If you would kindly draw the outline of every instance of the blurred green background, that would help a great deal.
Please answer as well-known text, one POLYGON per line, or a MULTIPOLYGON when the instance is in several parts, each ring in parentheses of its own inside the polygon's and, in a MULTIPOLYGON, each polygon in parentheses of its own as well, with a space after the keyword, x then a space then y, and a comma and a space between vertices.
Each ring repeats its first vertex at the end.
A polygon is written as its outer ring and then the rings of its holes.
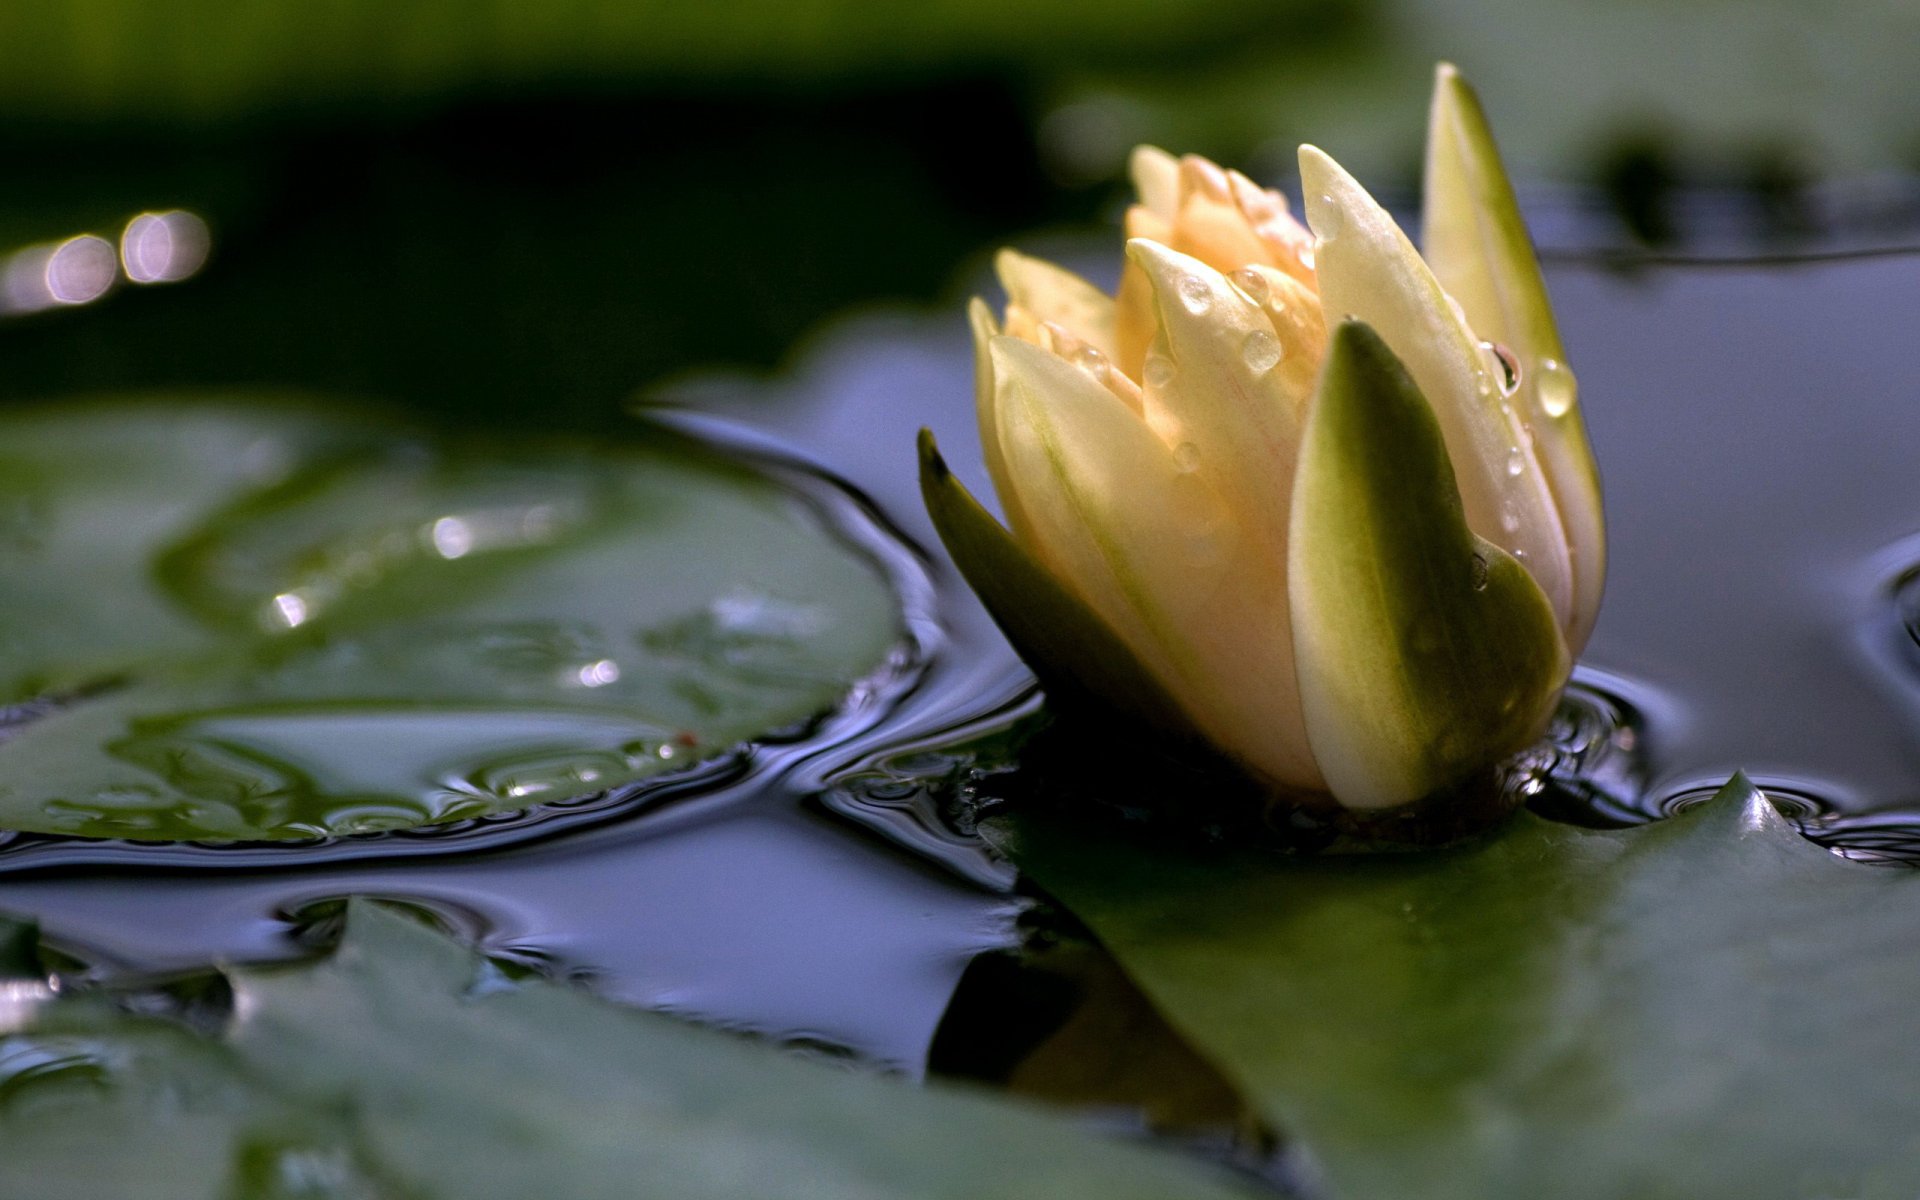
POLYGON ((0 398, 148 387, 267 387, 379 397, 467 421, 610 424, 636 387, 705 364, 768 365, 833 312, 871 300, 946 300, 963 266, 1003 237, 1112 218, 1124 152, 1138 140, 1205 151, 1281 181, 1298 139, 1323 144, 1387 196, 1407 196, 1415 181, 1431 63, 1454 59, 1482 89, 1518 176, 1587 190, 1623 238, 1686 240, 1683 188, 1722 189, 1786 239, 1814 230, 1844 196, 1884 225, 1909 219, 1907 176, 1920 162, 1920 107, 1910 87, 1920 8, 1909 0, 1859 0, 1818 9, 1783 0, 756 0, 699 4, 646 0, 12 0, 0 9, 0 255, 92 231, 113 240, 134 213, 180 208, 199 214, 213 231, 207 268, 179 286, 119 287, 96 302, 0 317, 0 398))

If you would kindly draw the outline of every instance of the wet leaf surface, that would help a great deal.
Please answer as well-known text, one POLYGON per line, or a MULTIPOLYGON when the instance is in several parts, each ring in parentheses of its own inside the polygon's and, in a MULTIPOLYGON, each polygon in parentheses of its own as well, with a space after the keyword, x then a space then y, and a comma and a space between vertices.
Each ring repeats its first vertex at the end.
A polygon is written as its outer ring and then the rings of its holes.
POLYGON ((1388 857, 1300 859, 1188 850, 1028 812, 1000 828, 1021 867, 1089 924, 1165 1014, 1319 1161, 1333 1197, 1542 1197, 1640 1200, 1840 1196, 1893 1199, 1920 1189, 1920 1135, 1912 1081, 1920 1071, 1920 1045, 1910 1036, 1920 973, 1913 930, 1920 875, 1845 862, 1807 841, 1739 778, 1709 804, 1649 827, 1621 830, 1578 829, 1523 813, 1499 834, 1450 851, 1388 857))
POLYGON ((0 512, 13 516, 0 549, 0 701, 52 700, 46 712, 29 708, 0 746, 0 825, 17 830, 154 840, 307 838, 443 822, 594 793, 710 757, 741 741, 813 719, 881 663, 901 635, 888 581, 796 491, 681 440, 436 439, 317 409, 102 404, 12 413, 0 420, 0 512))
POLYGON ((317 964, 232 972, 235 1019, 223 1040, 79 1001, 47 1009, 29 1029, 0 1039, 0 1178, 0 1197, 462 1197, 805 1197, 984 1197, 1219 1198, 1256 1194, 1212 1169, 1094 1137, 1044 1111, 941 1086, 923 1090, 798 1061, 760 1044, 615 1007, 544 981, 513 983, 467 950, 391 911, 356 902, 341 946, 317 964))

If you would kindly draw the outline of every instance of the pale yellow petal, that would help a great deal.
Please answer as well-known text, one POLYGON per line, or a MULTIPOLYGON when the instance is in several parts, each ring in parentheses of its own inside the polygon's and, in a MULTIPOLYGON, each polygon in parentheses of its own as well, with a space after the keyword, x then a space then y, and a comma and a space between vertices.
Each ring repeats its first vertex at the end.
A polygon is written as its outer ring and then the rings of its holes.
POLYGON ((984 461, 1008 525, 1018 539, 1027 525, 1024 515, 1020 510, 1001 447, 991 342, 1001 334, 986 303, 976 296, 969 304, 967 312, 973 339, 975 366, 976 417, 984 461))
POLYGON ((1152 145, 1139 145, 1132 151, 1129 161, 1129 173, 1141 205, 1170 221, 1177 210, 1179 190, 1179 162, 1174 156, 1152 145))
POLYGON ((1315 289, 1279 269, 1265 266, 1248 266, 1228 274, 1236 289, 1263 308, 1284 351, 1276 370, 1289 395, 1296 396, 1303 407, 1312 395, 1327 346, 1327 330, 1320 298, 1315 289))
MULTIPOLYGON (((1139 381, 1146 352, 1156 331, 1151 286, 1137 265, 1128 260, 1123 265, 1116 300, 1115 345, 1115 363, 1130 377, 1139 381)), ((1172 221, 1142 206, 1134 205, 1125 214, 1124 229, 1127 239, 1146 238, 1166 244, 1172 237, 1172 221)))
POLYGON ((1201 472, 1268 542, 1267 555, 1284 559, 1286 510, 1307 395, 1288 386, 1289 375, 1278 370, 1289 351, 1310 357, 1308 378, 1319 356, 1318 349, 1283 343, 1263 306, 1206 263, 1151 241, 1128 242, 1128 259, 1142 269, 1153 292, 1159 334, 1149 353, 1142 381, 1145 420, 1186 465, 1201 472))
POLYGON ((1566 634, 1576 655, 1585 644, 1598 612, 1605 572, 1605 535, 1600 482, 1540 268, 1523 218, 1476 94, 1449 64, 1437 70, 1430 116, 1425 176, 1423 248, 1437 278, 1462 307, 1477 334, 1508 347, 1520 368, 1519 388, 1513 400, 1532 426, 1535 450, 1567 530, 1573 571, 1574 605, 1566 634))
POLYGON ((1572 571, 1566 531, 1522 417, 1503 397, 1492 360, 1397 224, 1336 162, 1314 147, 1302 146, 1300 160, 1307 214, 1316 239, 1315 253, 1320 294, 1327 314, 1356 318, 1372 326, 1405 365, 1438 417, 1471 529, 1518 559, 1533 576, 1566 627, 1574 605, 1572 571))
POLYGON ((1262 304, 1205 263, 1148 240, 1128 242, 1128 258, 1143 270, 1153 290, 1159 333, 1147 357, 1142 399, 1147 422, 1174 451, 1176 463, 1206 480, 1233 513, 1235 543, 1244 559, 1236 565, 1236 586, 1247 598, 1259 597, 1259 615, 1245 636, 1263 640, 1259 648, 1221 651, 1253 656, 1260 681, 1255 704, 1268 740, 1266 758, 1285 767, 1268 771, 1295 779, 1310 776, 1312 757, 1298 713, 1290 637, 1278 632, 1290 629, 1285 581, 1289 503, 1308 394, 1295 382, 1312 380, 1321 349, 1292 335, 1284 342, 1262 304), (1304 372, 1279 370, 1289 355, 1307 360, 1304 372))
POLYGON ((1081 370, 1125 403, 1135 415, 1143 415, 1142 395, 1138 386, 1123 373, 1112 366, 1110 358, 1060 325, 1052 322, 1045 322, 1039 325, 1037 344, 1081 370))
POLYGON ((1045 260, 1006 249, 995 256, 996 273, 1011 302, 1030 312, 1038 321, 1058 324, 1111 360, 1114 355, 1115 301, 1078 275, 1045 260))
POLYGON ((993 341, 998 426, 1009 469, 1031 524, 1030 549, 1099 613, 1189 712, 1197 729, 1250 770, 1283 786, 1317 791, 1321 780, 1304 748, 1305 737, 1292 679, 1284 611, 1284 563, 1266 560, 1247 523, 1199 471, 1184 470, 1174 453, 1119 400, 1061 359, 1013 338, 993 341))

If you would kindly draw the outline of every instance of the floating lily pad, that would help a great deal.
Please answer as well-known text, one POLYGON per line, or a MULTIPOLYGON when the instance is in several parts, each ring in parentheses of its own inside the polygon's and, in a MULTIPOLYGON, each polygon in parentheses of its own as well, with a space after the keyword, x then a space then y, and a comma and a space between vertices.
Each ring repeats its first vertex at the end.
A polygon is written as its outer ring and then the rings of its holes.
POLYGON ((221 1196, 673 1198, 818 1197, 824 1200, 1058 1197, 1062 1200, 1227 1200, 1257 1193, 1208 1166, 1097 1138, 1053 1113, 948 1087, 917 1088, 795 1060, 770 1047, 616 1007, 539 980, 516 983, 466 950, 392 912, 354 903, 343 944, 327 959, 301 967, 230 971, 236 1015, 224 1037, 209 1037, 163 1021, 108 1013, 83 1002, 46 1002, 29 1028, 0 1040, 0 1196, 206 1200, 221 1196))
POLYGON ((320 411, 105 404, 0 417, 0 568, 10 584, 0 603, 0 698, 53 703, 0 741, 0 825, 15 830, 156 840, 261 840, 365 832, 454 820, 588 794, 670 770, 819 715, 883 662, 901 636, 896 601, 882 572, 786 486, 676 438, 615 445, 435 439, 320 411))
POLYGON ((1594 831, 1522 814, 1504 831, 1467 847, 1419 855, 1311 860, 1181 850, 1030 814, 1015 821, 1009 842, 1020 865, 1082 917, 1169 1017, 1324 1167, 1330 1197, 1615 1200, 1893 1199, 1920 1192, 1920 1043, 1912 1037, 1920 974, 1912 933, 1920 906, 1920 873, 1849 863, 1806 841, 1742 778, 1707 805, 1650 827, 1594 831))

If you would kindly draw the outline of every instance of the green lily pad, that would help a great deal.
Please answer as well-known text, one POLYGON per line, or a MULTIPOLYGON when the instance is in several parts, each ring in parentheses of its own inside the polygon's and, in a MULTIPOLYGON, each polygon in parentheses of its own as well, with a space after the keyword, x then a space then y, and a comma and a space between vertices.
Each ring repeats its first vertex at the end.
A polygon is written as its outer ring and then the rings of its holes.
POLYGON ((1521 814, 1497 835, 1448 851, 1387 857, 1304 860, 1172 848, 1028 813, 1003 830, 1017 863, 1087 922, 1167 1016, 1320 1161, 1333 1198, 1691 1200, 1835 1197, 1888 1200, 1920 1191, 1920 1043, 1912 1037, 1920 979, 1913 932, 1920 915, 1920 874, 1846 862, 1804 840, 1745 779, 1736 778, 1709 804, 1649 827, 1594 831, 1521 814))
POLYGON ((968 1198, 1220 1200, 1257 1194, 1210 1167, 1093 1136, 1053 1113, 955 1088, 913 1086, 796 1060, 762 1044, 615 1007, 545 981, 513 982, 460 946, 387 910, 353 903, 343 944, 325 961, 289 968, 230 971, 236 1016, 222 1038, 73 1001, 48 1004, 27 1029, 0 1039, 0 1197, 213 1200, 217 1197, 592 1198, 968 1198))
POLYGON ((877 565, 829 529, 792 491, 716 454, 670 438, 616 445, 436 439, 317 410, 105 404, 0 416, 0 512, 13 514, 0 547, 0 699, 60 701, 0 741, 0 828, 148 840, 273 840, 365 832, 455 820, 589 794, 674 769, 819 715, 883 662, 901 637, 896 599, 877 565))

